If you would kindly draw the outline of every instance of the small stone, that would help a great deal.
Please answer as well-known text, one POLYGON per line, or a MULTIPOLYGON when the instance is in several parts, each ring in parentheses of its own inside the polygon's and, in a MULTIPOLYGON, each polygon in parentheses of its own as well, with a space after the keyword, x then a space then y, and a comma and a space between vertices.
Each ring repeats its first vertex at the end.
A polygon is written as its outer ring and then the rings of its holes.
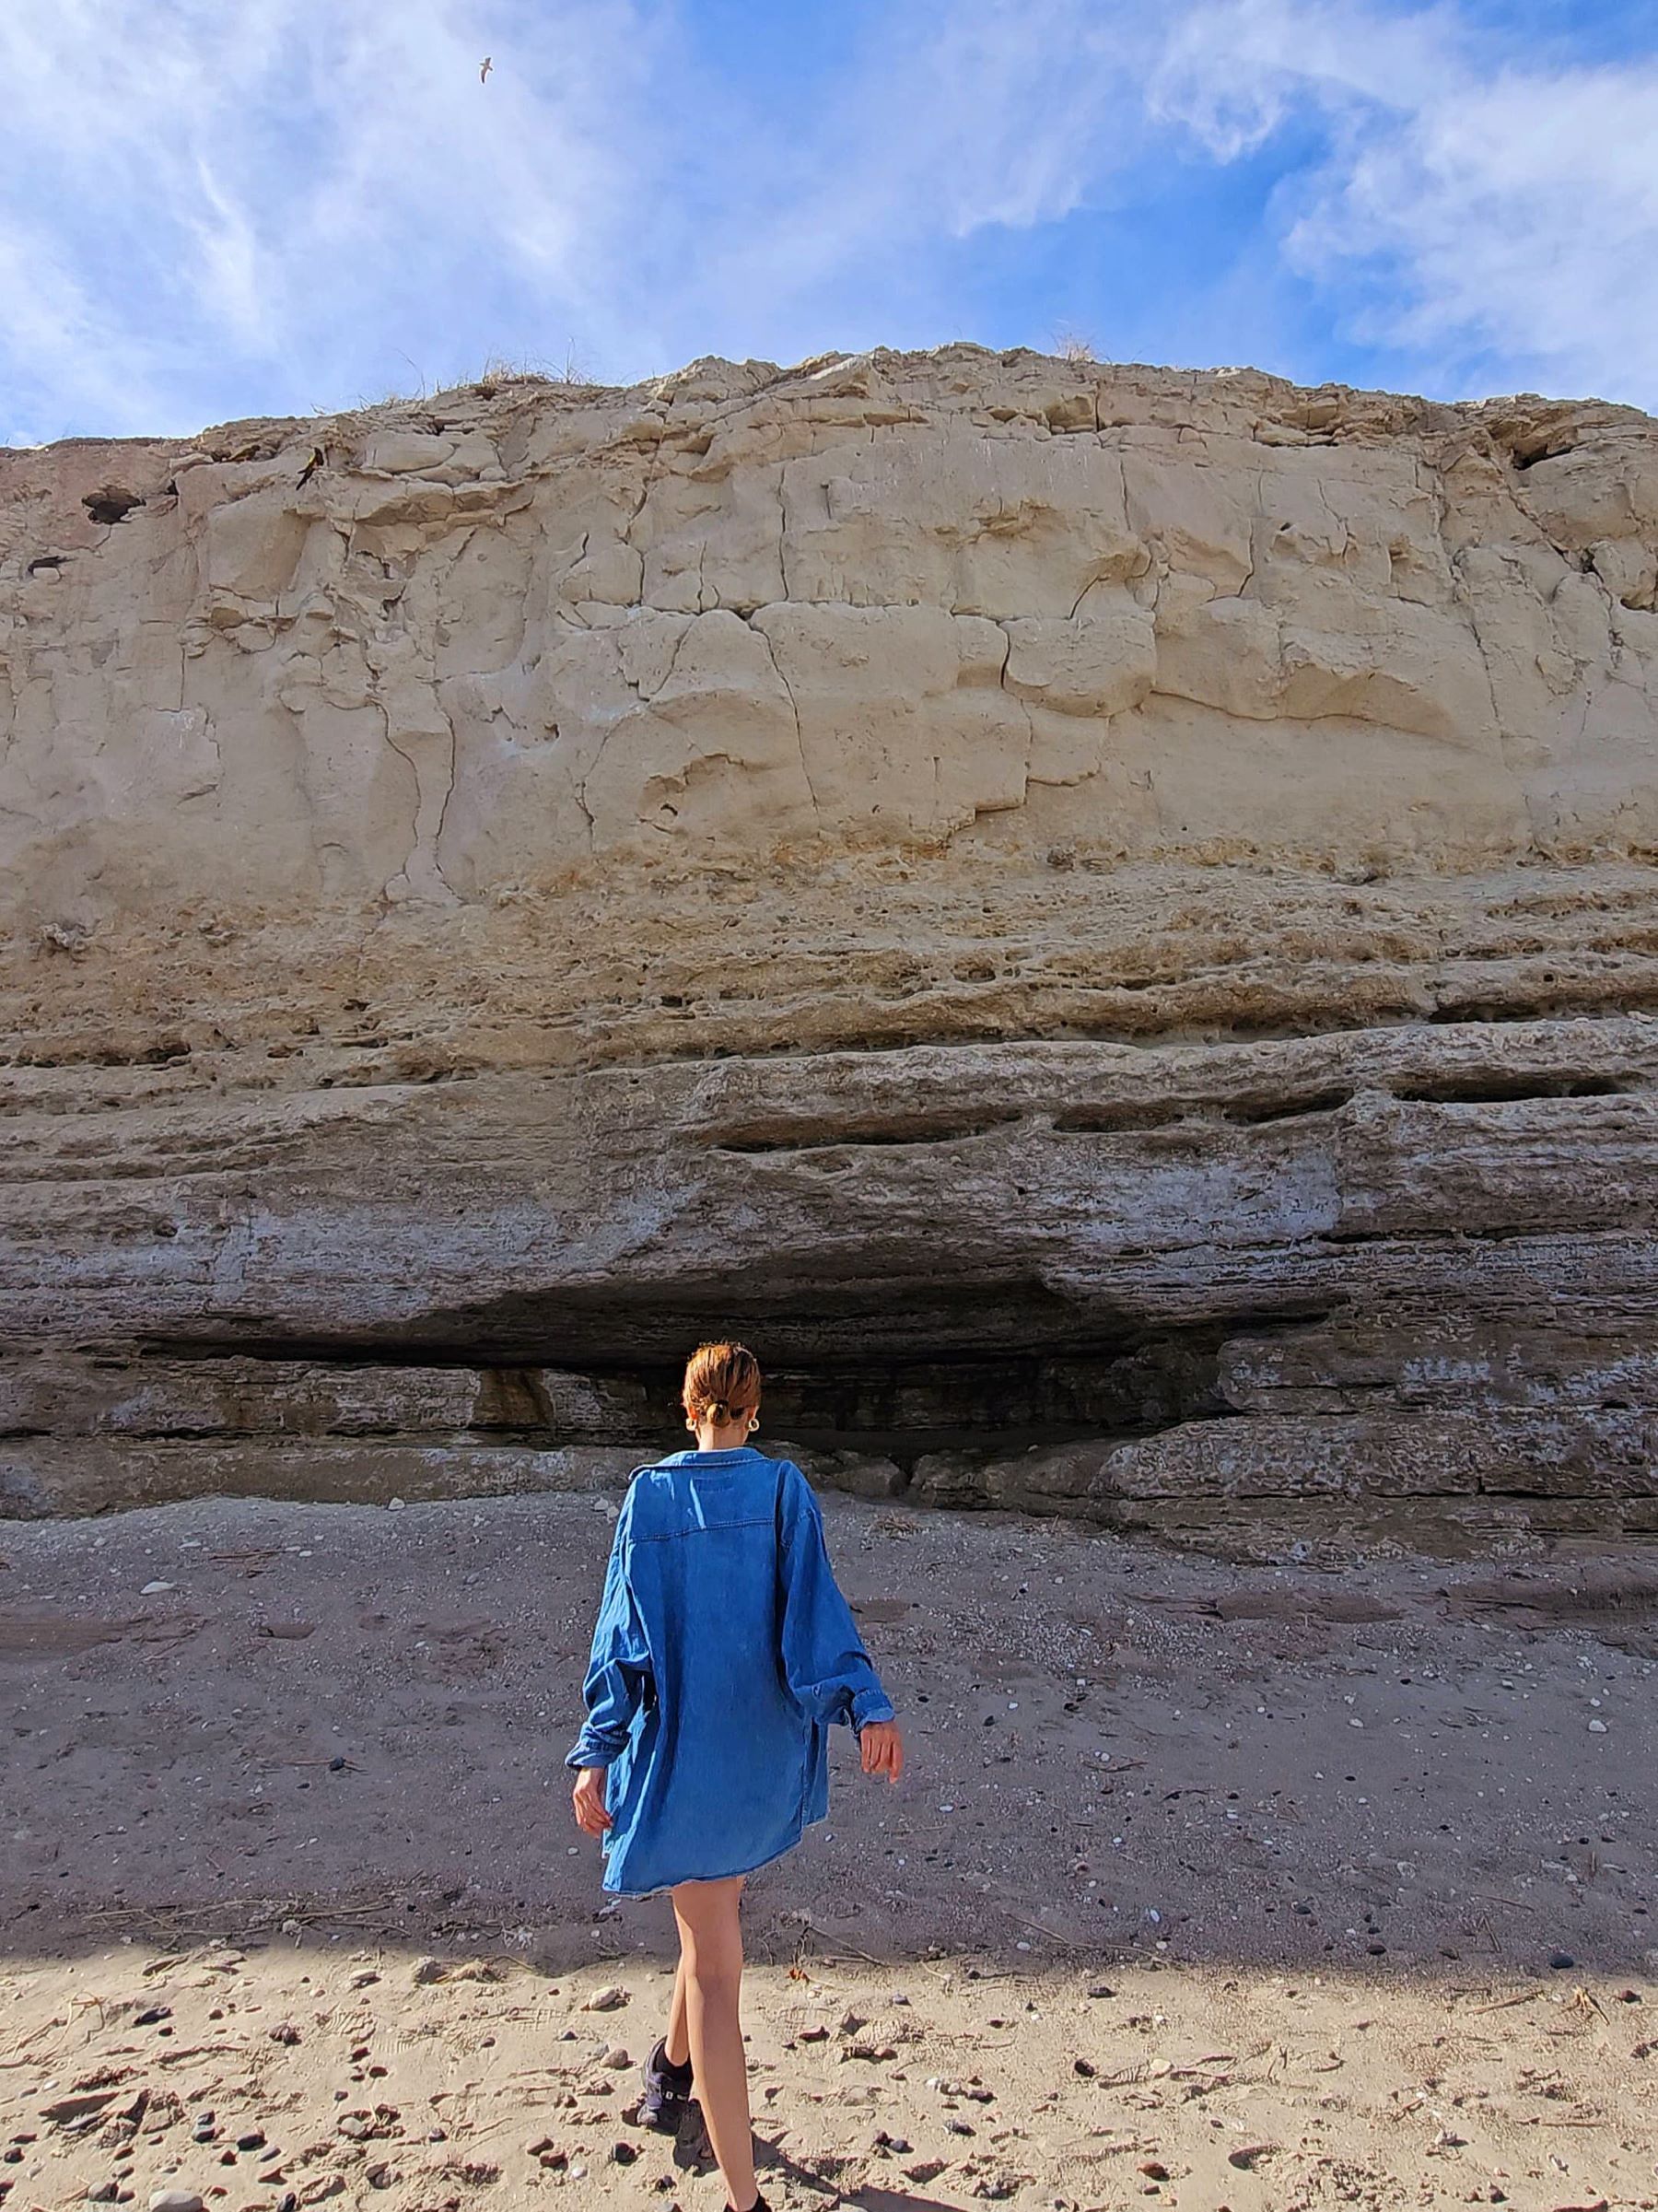
POLYGON ((197 2192, 184 2188, 168 2187, 153 2192, 148 2200, 149 2212, 204 2212, 203 2199, 197 2192))
POLYGON ((611 2148, 610 2157, 613 2162, 624 2165, 629 2165, 636 2159, 638 2153, 636 2147, 625 2140, 617 2140, 611 2148))
POLYGON ((1115 1986, 1104 1983, 1097 1983, 1089 1985, 1087 1993, 1089 1997, 1096 1999, 1107 1999, 1115 1996, 1116 1993, 1115 1986))
POLYGON ((165 2005, 157 2005, 143 2009, 134 2016, 134 2025, 139 2027, 147 2026, 168 2019, 171 2017, 170 2007, 165 2005))
POLYGON ((618 2044, 606 2049, 601 2063, 608 2068, 618 2071, 627 2069, 633 2064, 630 2054, 625 2046, 618 2044))
POLYGON ((298 2045, 301 2040, 300 2031, 290 2021, 285 2020, 273 2025, 267 2032, 271 2040, 284 2045, 298 2045))
POLYGON ((88 2121, 111 2102, 115 2095, 113 2088, 73 2093, 58 2098, 41 2108, 40 2117, 60 2125, 77 2121, 88 2121))
POLYGON ((1551 1952, 1548 1961, 1550 1968, 1558 1971, 1569 1969, 1575 1965, 1574 1956, 1561 1949, 1551 1952))
POLYGON ((971 2124, 953 2116, 947 2119, 945 2123, 946 2132, 962 2136, 973 2136, 975 2132, 971 2124))
POLYGON ((439 1983, 446 1979, 447 1969, 442 1961, 435 1958, 426 1958, 418 1961, 414 1970, 413 1980, 417 1986, 439 1983))
POLYGON ((366 1969, 354 1973, 350 1978, 350 1987, 355 1988, 364 1988, 377 1984, 380 1978, 379 1972, 373 1970, 366 1969))
POLYGON ((1252 2171, 1258 2160, 1271 2156, 1274 2146, 1263 2143, 1252 2145, 1242 2146, 1228 2153, 1228 2163, 1236 2168, 1247 2171, 1252 2171))
POLYGON ((237 2137, 236 2148, 240 2151, 250 2151, 264 2148, 267 2139, 263 2130, 253 2129, 237 2137))
POLYGON ((586 2000, 581 2009, 592 2012, 604 2012, 619 2008, 628 2003, 628 1993, 622 1988, 613 1985, 608 1985, 596 1992, 586 2000))
POLYGON ((1372 1956, 1380 1956, 1385 1954, 1387 1947, 1384 1942, 1378 1940, 1373 1940, 1367 1944, 1367 1952, 1372 1956))
POLYGON ((169 1581, 154 1580, 142 1586, 140 1594, 147 1596, 166 1593, 173 1590, 177 1586, 169 1581))

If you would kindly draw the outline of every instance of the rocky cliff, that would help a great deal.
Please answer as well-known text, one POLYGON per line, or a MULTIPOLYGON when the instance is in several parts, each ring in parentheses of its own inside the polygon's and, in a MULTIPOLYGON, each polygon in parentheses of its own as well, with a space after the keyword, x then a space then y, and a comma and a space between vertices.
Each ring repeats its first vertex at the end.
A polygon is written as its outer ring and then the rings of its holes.
POLYGON ((1527 399, 1456 407, 1230 372, 1178 375, 958 347, 776 368, 709 362, 625 392, 508 379, 353 415, 0 454, 0 917, 7 931, 0 1257, 0 1492, 21 1514, 216 1489, 360 1497, 613 1481, 643 1453, 674 1445, 676 1367, 699 1332, 741 1331, 773 1370, 766 1424, 824 1480, 941 1502, 1008 1504, 1270 1547, 1424 1527, 1458 1540, 1658 1527, 1654 1094, 1658 1058, 1658 426, 1629 409, 1527 399))

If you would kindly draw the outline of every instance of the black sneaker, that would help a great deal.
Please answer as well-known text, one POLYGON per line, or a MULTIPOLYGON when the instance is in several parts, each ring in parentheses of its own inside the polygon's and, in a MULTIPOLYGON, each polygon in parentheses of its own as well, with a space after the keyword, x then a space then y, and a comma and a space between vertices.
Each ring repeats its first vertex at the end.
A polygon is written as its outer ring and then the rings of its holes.
POLYGON ((664 2132, 676 2134, 693 2089, 693 2067, 690 2062, 676 2066, 667 2060, 664 2038, 656 2043, 643 2066, 644 2092, 638 2106, 638 2124, 664 2132))

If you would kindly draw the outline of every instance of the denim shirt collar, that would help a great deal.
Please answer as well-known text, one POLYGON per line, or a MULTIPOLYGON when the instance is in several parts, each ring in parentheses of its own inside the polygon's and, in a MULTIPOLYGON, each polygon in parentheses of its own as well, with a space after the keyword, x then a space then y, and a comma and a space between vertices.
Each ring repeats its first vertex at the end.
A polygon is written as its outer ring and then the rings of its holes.
POLYGON ((706 1450, 690 1446, 671 1455, 662 1464, 677 1465, 696 1462, 721 1462, 763 1457, 754 1446, 745 1445, 706 1450))

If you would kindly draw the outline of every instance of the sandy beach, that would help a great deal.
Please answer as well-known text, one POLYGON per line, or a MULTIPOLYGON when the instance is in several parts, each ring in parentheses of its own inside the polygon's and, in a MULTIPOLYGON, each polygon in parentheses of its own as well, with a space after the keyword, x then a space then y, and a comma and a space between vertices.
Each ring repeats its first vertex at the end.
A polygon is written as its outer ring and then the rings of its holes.
MULTIPOLYGON (((956 1515, 824 1495, 832 1553, 906 1727, 909 1769, 897 1789, 866 1782, 837 1737, 831 1820, 749 1884, 746 2004, 764 2188, 787 2207, 1115 2206, 1143 2201, 1231 2212, 1504 2202, 1533 2209, 1658 2205, 1658 1929, 1653 1928, 1658 1571, 1633 1552, 1563 1547, 1496 1563, 1381 1555, 1347 1567, 1235 1565, 1018 1515, 956 1515)), ((210 1500, 92 1520, 8 1524, 0 1537, 0 1665, 9 1705, 0 1798, 0 2200, 10 2212, 181 2191, 237 2212, 330 2202, 418 2209, 532 2201, 695 2208, 724 2203, 693 2116, 676 2144, 630 2124, 639 2062, 660 2029, 673 1952, 668 1902, 606 1902, 595 1846, 574 1829, 563 1767, 615 1502, 567 1496, 361 1507, 210 1500)))

